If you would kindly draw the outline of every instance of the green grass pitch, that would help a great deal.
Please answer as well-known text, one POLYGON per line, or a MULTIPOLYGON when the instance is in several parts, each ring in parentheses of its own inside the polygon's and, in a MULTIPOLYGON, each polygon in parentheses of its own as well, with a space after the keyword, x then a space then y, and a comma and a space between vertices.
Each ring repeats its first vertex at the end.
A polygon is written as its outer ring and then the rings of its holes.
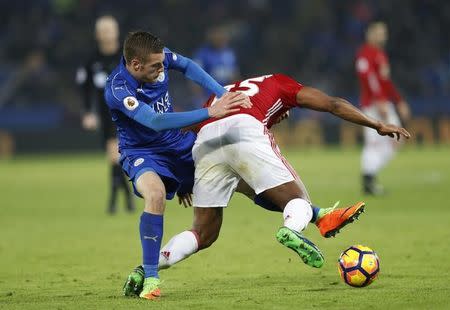
MULTIPOLYGON (((294 253, 278 244, 274 235, 282 222, 281 215, 260 209, 237 194, 225 212, 221 236, 214 246, 199 253, 169 270, 161 271, 163 298, 155 303, 121 296, 122 283, 130 269, 138 264, 141 258, 138 231, 139 212, 131 215, 121 209, 115 217, 105 215, 108 170, 102 155, 20 157, 14 160, 0 162, 0 309, 169 309, 437 309, 450 307, 450 151, 449 147, 417 148, 408 147, 400 153, 380 177, 391 194, 381 198, 366 198, 366 211, 356 223, 347 227, 335 239, 323 239, 312 224, 305 233, 324 251, 326 262, 322 269, 313 269, 303 264, 294 253), (378 253, 381 263, 380 276, 370 287, 357 289, 346 286, 339 278, 336 262, 341 251, 353 244, 367 245, 378 253)), ((286 155, 306 184, 315 203, 326 208, 339 199, 343 206, 364 198, 360 195, 358 150, 325 149, 321 150, 289 150, 286 155)), ((175 233, 190 227, 192 211, 169 201, 165 218, 165 242, 175 233)), ((137 200, 137 204, 142 211, 142 202, 137 200)))

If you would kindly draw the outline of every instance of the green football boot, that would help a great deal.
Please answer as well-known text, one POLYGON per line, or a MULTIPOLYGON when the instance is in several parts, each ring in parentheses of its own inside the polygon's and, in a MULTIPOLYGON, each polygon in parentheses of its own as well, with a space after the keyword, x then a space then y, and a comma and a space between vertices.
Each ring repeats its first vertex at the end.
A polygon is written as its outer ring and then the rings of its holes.
POLYGON ((313 267, 318 268, 322 267, 324 263, 324 258, 321 252, 317 247, 317 246, 310 241, 299 233, 290 229, 286 227, 281 227, 278 231, 276 235, 277 240, 283 245, 297 253, 303 261, 306 264, 313 267))
POLYGON ((142 291, 139 295, 140 298, 142 298, 150 300, 158 300, 161 295, 160 289, 159 286, 161 282, 159 278, 151 277, 147 277, 149 278, 145 278, 145 279, 142 291))
POLYGON ((144 280, 144 270, 142 266, 138 266, 129 274, 125 283, 123 287, 123 292, 124 296, 139 296, 143 288, 144 280))

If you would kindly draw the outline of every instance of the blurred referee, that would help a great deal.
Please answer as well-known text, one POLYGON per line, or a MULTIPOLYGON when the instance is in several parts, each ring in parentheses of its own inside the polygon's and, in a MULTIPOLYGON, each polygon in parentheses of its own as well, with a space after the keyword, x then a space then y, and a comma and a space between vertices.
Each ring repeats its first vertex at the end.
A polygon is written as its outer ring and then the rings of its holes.
POLYGON ((104 102, 104 87, 108 76, 112 71, 120 59, 121 54, 118 23, 114 17, 110 16, 101 16, 96 20, 95 29, 95 35, 97 43, 97 47, 87 62, 82 66, 78 68, 76 75, 76 81, 79 86, 83 96, 84 108, 82 119, 82 125, 85 130, 95 130, 100 126, 102 137, 102 144, 106 152, 111 171, 110 188, 110 196, 108 202, 107 210, 110 214, 114 214, 117 209, 117 193, 120 188, 124 189, 127 210, 131 212, 135 210, 133 199, 128 186, 128 183, 119 164, 118 141, 116 135, 116 129, 107 106, 104 102))

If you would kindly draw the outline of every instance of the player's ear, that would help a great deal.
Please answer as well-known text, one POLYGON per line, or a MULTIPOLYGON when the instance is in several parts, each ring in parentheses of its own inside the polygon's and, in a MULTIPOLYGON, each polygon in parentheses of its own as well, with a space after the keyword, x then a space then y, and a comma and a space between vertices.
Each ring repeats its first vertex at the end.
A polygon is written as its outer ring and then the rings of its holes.
POLYGON ((136 71, 140 71, 142 67, 142 63, 136 58, 133 58, 131 61, 131 67, 136 71))

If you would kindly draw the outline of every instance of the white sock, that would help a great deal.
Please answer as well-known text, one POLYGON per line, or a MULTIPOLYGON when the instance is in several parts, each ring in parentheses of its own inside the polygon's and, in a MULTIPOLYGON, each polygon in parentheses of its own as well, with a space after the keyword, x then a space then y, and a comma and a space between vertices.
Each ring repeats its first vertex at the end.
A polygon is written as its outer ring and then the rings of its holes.
POLYGON ((191 231, 183 231, 182 233, 178 234, 171 238, 167 244, 161 249, 159 257, 159 269, 166 269, 179 262, 180 261, 185 259, 194 253, 198 250, 198 243, 196 235, 191 231))
POLYGON ((312 218, 312 209, 310 204, 305 200, 300 198, 296 198, 288 202, 285 207, 283 213, 284 222, 284 226, 289 228, 298 232, 304 230, 312 218))

